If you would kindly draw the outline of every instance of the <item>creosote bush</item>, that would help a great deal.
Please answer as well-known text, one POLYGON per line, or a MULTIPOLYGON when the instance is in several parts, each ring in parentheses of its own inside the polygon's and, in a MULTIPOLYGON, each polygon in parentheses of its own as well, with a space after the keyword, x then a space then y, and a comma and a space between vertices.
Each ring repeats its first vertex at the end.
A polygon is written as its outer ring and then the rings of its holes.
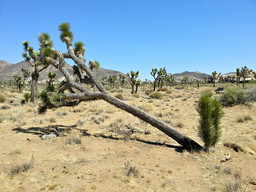
POLYGON ((228 87, 222 94, 220 97, 220 100, 223 106, 231 106, 241 104, 245 104, 249 102, 250 102, 250 98, 248 93, 243 89, 236 86, 231 86, 233 87, 228 87))
POLYGON ((197 110, 199 114, 200 117, 199 122, 199 128, 198 132, 200 137, 204 143, 205 145, 205 150, 208 152, 211 146, 213 148, 218 141, 220 137, 221 133, 220 121, 222 116, 223 116, 222 107, 220 101, 216 98, 212 98, 208 92, 202 94, 199 100, 197 110))
POLYGON ((149 94, 150 99, 151 98, 158 99, 162 99, 163 97, 163 95, 161 93, 157 92, 153 92, 149 94))

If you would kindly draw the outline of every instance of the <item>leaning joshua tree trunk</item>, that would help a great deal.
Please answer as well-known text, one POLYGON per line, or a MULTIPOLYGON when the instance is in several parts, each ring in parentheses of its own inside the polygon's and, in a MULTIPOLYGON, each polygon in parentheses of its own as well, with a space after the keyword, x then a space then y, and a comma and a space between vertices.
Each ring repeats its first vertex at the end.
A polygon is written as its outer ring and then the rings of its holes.
MULTIPOLYGON (((80 48, 75 46, 73 49, 72 43, 73 35, 70 31, 70 27, 68 23, 63 23, 59 26, 59 30, 63 33, 61 33, 61 40, 67 44, 68 53, 62 53, 52 48, 48 48, 48 54, 44 58, 46 63, 53 65, 60 70, 60 71, 64 76, 71 87, 75 88, 76 92, 72 93, 63 93, 62 97, 68 101, 73 100, 77 104, 83 101, 97 100, 101 99, 119 108, 128 112, 142 120, 150 124, 166 134, 172 138, 176 141, 186 149, 192 151, 198 151, 204 148, 196 142, 190 138, 186 136, 164 122, 159 120, 145 112, 120 100, 114 97, 107 93, 103 86, 96 76, 85 63, 83 58, 78 55, 81 49, 85 50, 84 46, 80 47, 80 48), (85 71, 95 85, 98 89, 98 92, 89 91, 80 84, 75 82, 72 77, 69 73, 65 66, 66 66, 65 58, 71 59, 75 62, 78 67, 85 71)), ((88 64, 93 63, 91 60, 88 64)))

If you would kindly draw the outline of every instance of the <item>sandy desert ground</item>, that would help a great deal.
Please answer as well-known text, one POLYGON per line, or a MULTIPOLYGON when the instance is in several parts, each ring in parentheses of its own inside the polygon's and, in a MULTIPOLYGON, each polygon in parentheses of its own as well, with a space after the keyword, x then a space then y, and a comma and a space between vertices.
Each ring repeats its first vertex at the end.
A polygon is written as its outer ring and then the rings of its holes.
MULTIPOLYGON (((176 192, 240 191, 251 192, 256 191, 256 104, 249 106, 240 105, 224 108, 224 116, 222 120, 222 135, 220 141, 217 145, 214 153, 191 153, 184 151, 177 143, 157 129, 103 101, 84 102, 75 107, 66 107, 49 110, 43 115, 37 114, 37 106, 32 104, 21 105, 20 101, 23 95, 12 90, 1 88, 0 93, 6 97, 6 101, 0 104, 0 191, 26 192, 45 191, 72 191, 76 192, 83 191, 128 192, 132 191, 147 192, 178 191, 176 192), (238 152, 231 148, 224 146, 226 142, 235 143, 241 148, 238 152), (59 137, 42 140, 41 136, 56 132, 59 137), (227 154, 231 154, 231 159, 225 162, 220 162, 227 154)), ((137 95, 132 96, 129 89, 124 89, 121 93, 124 97, 124 101, 142 109, 173 126, 178 130, 202 144, 197 134, 197 129, 199 116, 196 110, 197 101, 201 93, 206 90, 214 91, 213 87, 189 87, 185 89, 169 88, 169 91, 160 92, 165 96, 161 99, 150 99, 145 93, 146 87, 142 87, 137 95)), ((114 96, 121 90, 111 91, 114 96)))

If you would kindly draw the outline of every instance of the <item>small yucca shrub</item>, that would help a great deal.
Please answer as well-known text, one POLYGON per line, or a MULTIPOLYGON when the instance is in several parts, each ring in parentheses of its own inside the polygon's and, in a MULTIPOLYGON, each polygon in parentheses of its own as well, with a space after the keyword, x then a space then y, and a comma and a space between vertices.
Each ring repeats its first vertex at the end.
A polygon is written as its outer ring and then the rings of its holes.
POLYGON ((199 123, 198 132, 199 136, 204 143, 205 145, 205 150, 208 151, 210 147, 214 147, 215 145, 218 141, 220 137, 221 133, 220 121, 222 116, 223 116, 222 107, 220 101, 216 98, 212 98, 210 94, 206 92, 202 94, 199 100, 197 110, 200 116, 199 123))
POLYGON ((24 93, 24 98, 26 103, 28 103, 30 98, 30 93, 24 93))

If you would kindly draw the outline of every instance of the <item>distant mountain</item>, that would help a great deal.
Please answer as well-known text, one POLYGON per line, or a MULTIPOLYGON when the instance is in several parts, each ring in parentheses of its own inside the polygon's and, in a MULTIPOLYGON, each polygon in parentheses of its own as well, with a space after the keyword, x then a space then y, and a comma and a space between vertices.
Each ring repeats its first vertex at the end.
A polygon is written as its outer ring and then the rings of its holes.
POLYGON ((194 72, 185 71, 181 73, 176 73, 172 75, 176 78, 176 80, 180 81, 182 80, 184 76, 188 76, 189 80, 203 80, 204 76, 205 77, 211 76, 210 75, 196 71, 194 72))
MULTIPOLYGON (((13 80, 13 76, 16 75, 18 75, 22 77, 22 74, 21 69, 24 68, 30 70, 28 71, 32 71, 32 68, 28 62, 23 61, 16 64, 11 64, 5 61, 0 60, 0 81, 4 81, 13 80)), ((63 75, 54 67, 53 66, 49 66, 47 69, 41 72, 39 77, 39 81, 44 81, 42 80, 48 79, 48 74, 49 72, 53 72, 56 73, 56 78, 59 82, 62 78, 63 80, 63 75)), ((104 77, 109 77, 107 76, 112 75, 116 74, 117 75, 122 73, 118 71, 117 71, 100 68, 96 73, 99 79, 101 79, 104 77)), ((68 65, 66 66, 70 74, 73 75, 73 71, 72 66, 68 65)))
POLYGON ((7 61, 0 60, 0 71, 11 65, 13 64, 7 62, 7 61))

